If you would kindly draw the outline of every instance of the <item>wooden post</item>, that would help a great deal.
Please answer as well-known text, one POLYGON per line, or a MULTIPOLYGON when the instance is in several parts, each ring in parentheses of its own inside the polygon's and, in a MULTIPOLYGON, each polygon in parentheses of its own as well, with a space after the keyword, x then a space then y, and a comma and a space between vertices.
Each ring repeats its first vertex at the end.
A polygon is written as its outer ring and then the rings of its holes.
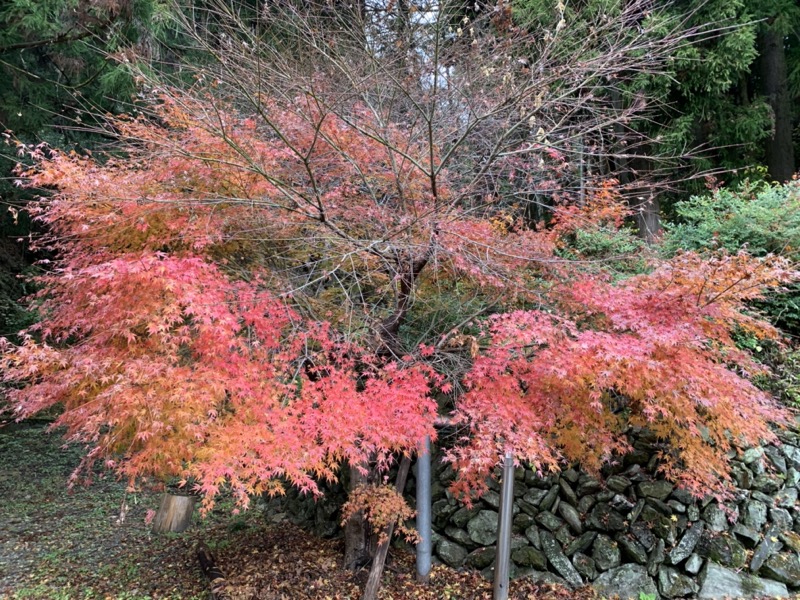
POLYGON ((193 496, 164 493, 160 507, 155 516, 152 529, 153 533, 172 532, 182 532, 186 530, 191 522, 195 501, 193 496))
MULTIPOLYGON (((394 527, 393 523, 384 528, 383 534, 386 539, 378 545, 361 600, 376 600, 387 556, 394 527)), ((401 461, 396 479, 396 491, 400 494, 402 494, 410 466, 411 460, 409 456, 404 456, 401 461)))

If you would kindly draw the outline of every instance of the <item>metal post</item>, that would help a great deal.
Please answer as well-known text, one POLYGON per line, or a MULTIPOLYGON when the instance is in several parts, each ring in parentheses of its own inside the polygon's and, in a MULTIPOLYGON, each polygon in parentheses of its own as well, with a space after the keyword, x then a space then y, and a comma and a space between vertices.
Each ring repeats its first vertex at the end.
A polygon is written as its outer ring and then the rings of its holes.
POLYGON ((507 600, 509 596, 509 586, 510 554, 513 508, 514 471, 512 454, 508 450, 505 455, 500 498, 500 509, 498 517, 498 529, 497 550, 494 577, 493 600, 507 600))
POLYGON ((427 582, 431 569, 432 557, 431 480, 431 448, 430 437, 426 436, 417 458, 416 498, 417 510, 417 527, 419 539, 416 549, 417 580, 427 582))

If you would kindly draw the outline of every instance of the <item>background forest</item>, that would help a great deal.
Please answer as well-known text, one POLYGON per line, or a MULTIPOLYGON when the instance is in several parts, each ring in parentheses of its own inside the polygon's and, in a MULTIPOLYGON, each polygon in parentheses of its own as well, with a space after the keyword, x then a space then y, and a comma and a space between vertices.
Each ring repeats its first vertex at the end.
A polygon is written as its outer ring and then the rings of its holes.
MULTIPOLYGON (((626 125, 647 139, 612 166, 591 158, 589 150, 581 177, 596 177, 612 171, 629 188, 640 235, 651 242, 661 229, 660 219, 678 222, 684 219, 675 203, 704 192, 707 178, 733 189, 741 182, 786 182, 797 169, 800 80, 800 5, 790 0, 653 0, 651 10, 676 16, 692 42, 675 48, 669 69, 632 78, 617 93, 620 106, 647 98, 647 114, 626 125)), ((157 0, 1 0, 0 5, 0 73, 5 84, 0 91, 0 127, 26 144, 46 141, 51 147, 102 150, 107 139, 91 132, 98 115, 128 113, 137 100, 137 87, 124 58, 133 51, 152 68, 177 70, 180 63, 202 64, 207 58, 186 37, 179 24, 183 18, 197 18, 207 6, 202 0, 180 4, 157 0)), ((2 162, 0 242, 0 334, 9 334, 30 321, 18 308, 16 300, 27 292, 18 276, 35 260, 24 241, 14 241, 29 234, 31 226, 22 208, 28 199, 27 193, 13 187, 11 171, 19 158, 9 146, 2 162)), ((618 0, 587 0, 564 2, 545 0, 517 0, 506 7, 515 26, 535 31, 564 26, 578 40, 597 15, 614 14, 623 3, 618 0)), ((267 5, 253 0, 231 0, 232 9, 245 18, 254 19, 267 5)), ((478 3, 463 10, 465 15, 494 8, 478 3)), ((409 7, 403 2, 385 12, 387 23, 394 22, 392 11, 409 7)), ((383 8, 368 2, 358 10, 382 12, 383 8)))

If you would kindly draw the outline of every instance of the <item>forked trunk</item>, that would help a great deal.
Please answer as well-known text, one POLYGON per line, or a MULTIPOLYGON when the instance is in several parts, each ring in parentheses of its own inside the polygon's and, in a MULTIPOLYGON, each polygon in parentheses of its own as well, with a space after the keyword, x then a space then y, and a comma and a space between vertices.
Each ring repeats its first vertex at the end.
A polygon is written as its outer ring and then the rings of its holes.
MULTIPOLYGON (((393 523, 385 528, 383 532, 384 541, 378 545, 372 564, 369 575, 361 600, 376 600, 381 581, 394 527, 393 523)), ((409 456, 404 456, 400 464, 395 486, 396 491, 401 494, 404 490, 406 481, 410 466, 411 460, 409 456)))

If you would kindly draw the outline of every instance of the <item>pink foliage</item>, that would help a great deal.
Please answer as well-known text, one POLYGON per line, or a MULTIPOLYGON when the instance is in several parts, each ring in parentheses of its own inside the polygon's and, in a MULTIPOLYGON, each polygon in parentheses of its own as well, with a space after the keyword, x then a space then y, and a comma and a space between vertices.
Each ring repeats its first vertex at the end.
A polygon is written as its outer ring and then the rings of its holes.
MULTIPOLYGON (((121 476, 193 479, 209 506, 223 485, 230 485, 243 507, 255 493, 282 493, 285 480, 314 495, 320 480, 334 480, 342 464, 388 466, 394 453, 413 453, 426 435, 435 436, 436 392, 452 394, 453 382, 437 372, 442 335, 468 339, 470 365, 462 375, 467 392, 456 398, 455 419, 470 426, 451 456, 462 475, 462 490, 476 489, 506 450, 544 470, 575 459, 591 470, 628 449, 622 432, 628 424, 646 425, 673 446, 663 455, 662 471, 697 493, 718 488, 726 474, 724 453, 734 445, 773 438, 766 422, 785 415, 746 378, 759 367, 733 344, 730 333, 733 324, 763 337, 776 335, 767 325, 743 312, 746 302, 796 277, 787 264, 773 258, 759 261, 744 255, 721 255, 709 261, 689 253, 617 285, 557 256, 565 236, 588 223, 617 227, 626 215, 609 181, 580 208, 562 202, 553 228, 534 231, 503 208, 476 211, 455 201, 444 175, 435 191, 423 162, 438 153, 356 107, 349 120, 300 98, 295 112, 272 110, 272 128, 256 117, 205 111, 200 101, 166 99, 157 109, 165 127, 140 118, 117 122, 129 158, 101 163, 90 157, 34 150, 35 168, 21 174, 29 185, 53 191, 31 209, 50 231, 41 244, 60 256, 54 268, 38 279, 41 322, 23 334, 19 347, 6 342, 0 365, 3 380, 16 384, 7 394, 21 418, 61 403, 64 409, 55 426, 66 426, 70 438, 93 446, 83 466, 106 457, 121 476), (494 298, 495 316, 483 320, 478 337, 433 329, 413 356, 392 356, 378 349, 387 313, 437 290, 460 285, 494 298), (341 265, 349 265, 378 298, 382 290, 408 288, 393 307, 369 297, 324 300, 302 291, 333 276, 341 265), (296 285, 290 274, 324 258, 335 265, 310 283, 296 285), (419 273, 401 270, 416 261, 419 273), (386 271, 390 257, 399 271, 386 271)), ((524 175, 522 165, 509 165, 515 177, 524 175)))

